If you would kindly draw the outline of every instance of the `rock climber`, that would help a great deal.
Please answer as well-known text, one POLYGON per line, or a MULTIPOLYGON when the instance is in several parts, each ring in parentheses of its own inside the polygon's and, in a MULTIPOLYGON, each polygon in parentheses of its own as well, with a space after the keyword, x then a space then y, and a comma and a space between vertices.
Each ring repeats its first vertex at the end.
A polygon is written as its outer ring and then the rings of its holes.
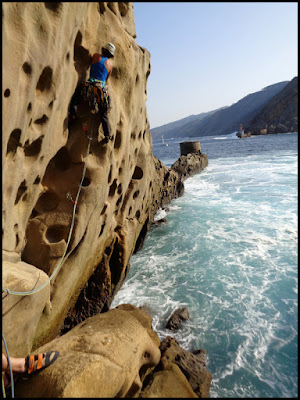
POLYGON ((114 57, 115 50, 115 46, 111 43, 107 43, 105 47, 101 49, 101 54, 95 53, 92 58, 89 78, 88 83, 92 85, 94 90, 94 94, 96 96, 100 119, 103 129, 106 141, 112 139, 108 117, 107 113, 110 111, 110 100, 106 83, 111 75, 112 69, 112 64, 110 58, 114 57))
POLYGON ((9 385, 10 372, 9 363, 10 361, 10 364, 12 371, 26 378, 32 376, 34 373, 39 372, 51 365, 59 356, 59 351, 49 351, 51 352, 42 353, 34 355, 29 355, 25 358, 19 358, 9 357, 9 362, 6 356, 2 352, 2 377, 4 380, 5 387, 9 385))

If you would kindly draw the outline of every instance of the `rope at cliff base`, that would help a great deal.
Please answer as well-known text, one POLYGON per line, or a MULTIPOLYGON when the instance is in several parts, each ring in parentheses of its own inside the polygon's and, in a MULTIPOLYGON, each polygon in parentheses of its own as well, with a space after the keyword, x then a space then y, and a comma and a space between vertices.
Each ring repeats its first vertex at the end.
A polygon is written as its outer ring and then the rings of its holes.
MULTIPOLYGON (((11 366, 10 359, 8 351, 6 342, 4 336, 3 332, 2 334, 2 337, 4 344, 7 356, 7 359, 9 367, 11 379, 11 390, 12 398, 14 398, 14 387, 13 374, 11 366)), ((3 397, 6 397, 5 393, 5 389, 4 385, 3 376, 2 377, 2 385, 3 397)))
POLYGON ((58 271, 64 259, 70 242, 73 229, 75 220, 75 213, 77 205, 78 200, 82 186, 86 171, 88 158, 90 150, 91 138, 89 138, 89 142, 87 152, 86 159, 83 171, 82 177, 77 194, 76 198, 74 202, 73 213, 71 226, 65 250, 58 264, 55 269, 51 275, 43 285, 33 290, 22 292, 15 291, 4 288, 2 288, 2 291, 6 292, 7 294, 11 294, 21 296, 31 295, 38 292, 44 288, 52 279, 54 276, 58 271))
POLYGON ((3 398, 6 398, 5 389, 3 377, 2 375, 2 388, 3 398))

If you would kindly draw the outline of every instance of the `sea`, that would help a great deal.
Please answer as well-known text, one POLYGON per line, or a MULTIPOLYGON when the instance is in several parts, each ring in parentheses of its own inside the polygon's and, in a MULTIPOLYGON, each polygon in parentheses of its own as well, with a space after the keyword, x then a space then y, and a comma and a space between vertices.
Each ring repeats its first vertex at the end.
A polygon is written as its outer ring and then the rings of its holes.
POLYGON ((298 133, 255 136, 239 140, 234 132, 228 135, 193 138, 165 139, 166 147, 160 142, 153 142, 153 154, 169 167, 180 157, 180 142, 199 140, 202 152, 208 156, 208 167, 184 181, 185 190, 183 196, 174 200, 164 209, 159 210, 154 219, 166 218, 168 222, 151 227, 142 249, 131 257, 130 270, 125 282, 113 301, 112 308, 124 303, 148 307, 153 319, 153 328, 162 340, 168 336, 174 337, 183 348, 190 351, 204 348, 207 353, 207 370, 212 373, 210 393, 211 398, 298 398, 298 133), (165 328, 171 314, 179 307, 187 307, 191 318, 183 323, 176 333, 165 328))

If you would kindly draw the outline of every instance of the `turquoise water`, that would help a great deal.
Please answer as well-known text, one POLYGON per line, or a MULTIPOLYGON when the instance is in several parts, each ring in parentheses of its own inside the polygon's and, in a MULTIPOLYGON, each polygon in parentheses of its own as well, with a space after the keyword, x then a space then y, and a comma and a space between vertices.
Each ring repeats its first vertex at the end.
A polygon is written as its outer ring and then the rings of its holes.
MULTIPOLYGON (((146 305, 152 310, 154 328, 162 339, 169 335, 175 337, 183 348, 190 350, 204 348, 207 352, 207 368, 213 375, 210 394, 212 398, 255 397, 298 397, 298 290, 297 245, 298 237, 297 188, 298 134, 284 134, 236 140, 234 135, 200 138, 202 151, 208 155, 209 165, 204 171, 186 180, 184 196, 171 202, 167 210, 160 210, 156 218, 166 217, 169 223, 151 228, 142 250, 132 257, 130 272, 123 286, 112 303, 112 308, 122 303, 130 303, 137 306, 146 305), (184 306, 189 309, 191 317, 175 334, 165 329, 166 322, 175 308, 184 306)), ((169 141, 169 147, 154 144, 153 152, 168 166, 179 157, 179 139, 169 141)))

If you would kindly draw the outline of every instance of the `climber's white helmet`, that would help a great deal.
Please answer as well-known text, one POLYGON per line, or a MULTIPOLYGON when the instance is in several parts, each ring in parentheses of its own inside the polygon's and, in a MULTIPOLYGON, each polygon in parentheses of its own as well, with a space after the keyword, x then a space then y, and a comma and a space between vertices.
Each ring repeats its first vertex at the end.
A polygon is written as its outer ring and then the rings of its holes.
POLYGON ((113 56, 114 56, 115 48, 115 46, 111 43, 107 43, 105 47, 106 50, 113 56))

